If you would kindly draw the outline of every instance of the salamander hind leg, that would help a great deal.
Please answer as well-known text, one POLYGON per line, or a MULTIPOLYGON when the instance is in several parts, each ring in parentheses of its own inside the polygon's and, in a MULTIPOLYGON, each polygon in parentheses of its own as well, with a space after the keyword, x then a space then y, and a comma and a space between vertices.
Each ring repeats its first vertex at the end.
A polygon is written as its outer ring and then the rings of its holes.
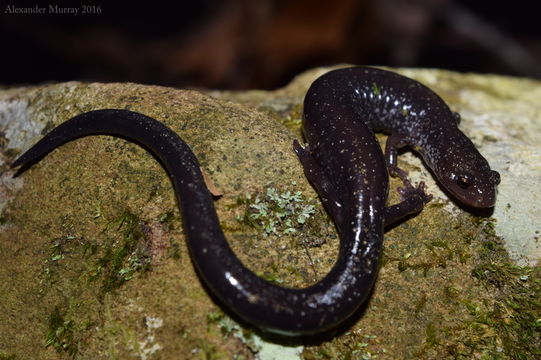
POLYGON ((308 146, 302 147, 297 140, 294 139, 293 148, 304 169, 305 176, 315 188, 320 197, 325 208, 333 221, 339 229, 343 218, 343 213, 342 202, 336 188, 323 169, 314 158, 311 153, 308 146))

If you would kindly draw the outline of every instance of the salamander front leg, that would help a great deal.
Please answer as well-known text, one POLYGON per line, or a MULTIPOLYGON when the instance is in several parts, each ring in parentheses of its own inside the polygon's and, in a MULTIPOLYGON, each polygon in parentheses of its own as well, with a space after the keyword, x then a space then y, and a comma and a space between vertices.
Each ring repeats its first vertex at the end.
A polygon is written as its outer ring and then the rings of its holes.
POLYGON ((402 201, 398 204, 391 206, 385 208, 385 225, 388 226, 398 221, 408 215, 421 211, 425 204, 432 200, 432 195, 426 194, 424 182, 420 182, 415 188, 408 178, 408 173, 404 170, 400 169, 397 164, 397 153, 400 148, 409 145, 409 141, 406 136, 398 134, 392 134, 387 139, 385 149, 385 154, 387 161, 388 171, 391 176, 400 178, 405 186, 397 188, 402 201))
POLYGON ((385 148, 385 156, 387 161, 387 165, 389 173, 392 177, 399 177, 405 184, 410 181, 407 178, 407 171, 403 170, 398 167, 398 157, 397 153, 399 149, 410 144, 407 137, 403 135, 397 134, 392 134, 387 138, 385 148))

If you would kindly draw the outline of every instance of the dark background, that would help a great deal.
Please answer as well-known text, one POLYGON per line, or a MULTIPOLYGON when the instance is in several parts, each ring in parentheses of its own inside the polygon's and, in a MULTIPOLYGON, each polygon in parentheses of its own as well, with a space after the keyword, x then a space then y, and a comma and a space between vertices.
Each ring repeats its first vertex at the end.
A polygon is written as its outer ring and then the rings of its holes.
POLYGON ((344 63, 415 67, 433 67, 464 71, 505 74, 541 78, 541 49, 539 17, 535 1, 527 1, 389 0, 196 0, 164 3, 153 1, 123 3, 103 0, 75 1, 8 1, 0 0, 0 85, 11 85, 73 80, 113 82, 124 81, 180 87, 200 87, 230 89, 263 88, 269 89, 284 85, 299 72, 315 66, 344 63), (9 14, 6 6, 31 7, 47 7, 46 14, 9 14), (79 15, 49 13, 48 5, 79 8, 79 15), (97 13, 81 14, 83 4, 97 13))

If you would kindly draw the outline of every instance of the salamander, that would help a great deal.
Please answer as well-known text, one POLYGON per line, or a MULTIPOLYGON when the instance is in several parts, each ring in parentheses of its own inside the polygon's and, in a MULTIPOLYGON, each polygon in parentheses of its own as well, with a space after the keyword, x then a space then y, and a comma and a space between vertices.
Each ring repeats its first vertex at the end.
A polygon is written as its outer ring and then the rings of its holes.
POLYGON ((23 172, 55 148, 71 140, 90 135, 110 135, 124 138, 142 145, 160 161, 170 176, 182 215, 187 244, 194 265, 202 281, 224 306, 248 323, 263 331, 284 335, 309 335, 333 330, 353 315, 367 298, 376 278, 383 237, 384 226, 399 220, 406 215, 419 212, 432 196, 425 194, 423 182, 414 188, 408 180, 406 172, 397 167, 396 154, 398 148, 408 145, 419 153, 443 185, 461 201, 476 207, 494 206, 496 188, 499 178, 469 140, 458 129, 456 116, 434 92, 415 81, 388 71, 365 67, 355 67, 332 71, 317 79, 307 92, 304 103, 303 132, 308 145, 303 148, 296 140, 293 146, 307 177, 317 190, 339 233, 340 241, 338 258, 329 273, 316 283, 304 288, 286 288, 264 280, 245 267, 231 249, 220 227, 212 197, 205 185, 197 158, 186 143, 173 131, 155 119, 132 111, 116 109, 95 110, 78 115, 59 125, 11 164, 19 168, 17 175, 23 172), (401 178, 404 184, 399 190, 403 202, 386 208, 388 192, 388 173, 401 178), (390 132, 384 155, 373 131, 390 132))

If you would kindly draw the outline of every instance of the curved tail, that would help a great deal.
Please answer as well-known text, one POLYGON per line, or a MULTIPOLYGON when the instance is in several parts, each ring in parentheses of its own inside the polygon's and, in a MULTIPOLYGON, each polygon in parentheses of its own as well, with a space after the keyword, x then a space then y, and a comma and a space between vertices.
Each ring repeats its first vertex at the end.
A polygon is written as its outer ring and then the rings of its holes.
POLYGON ((89 135, 110 135, 124 138, 142 145, 158 158, 168 172, 174 186, 181 211, 188 245, 193 262, 200 276, 211 291, 231 310, 246 321, 263 330, 286 335, 312 334, 329 330, 345 320, 360 306, 367 296, 376 275, 376 264, 370 269, 357 263, 363 260, 359 253, 349 258, 345 253, 343 243, 349 241, 350 236, 368 236, 368 234, 350 234, 342 230, 340 235, 342 244, 339 259, 327 276, 312 286, 302 289, 291 289, 272 284, 260 278, 244 266, 230 248, 221 230, 211 196, 204 183, 197 159, 188 146, 176 133, 158 121, 141 114, 125 110, 104 109, 89 112, 76 116, 55 128, 26 152, 13 162, 12 167, 22 166, 19 174, 57 147, 72 140, 89 135))

